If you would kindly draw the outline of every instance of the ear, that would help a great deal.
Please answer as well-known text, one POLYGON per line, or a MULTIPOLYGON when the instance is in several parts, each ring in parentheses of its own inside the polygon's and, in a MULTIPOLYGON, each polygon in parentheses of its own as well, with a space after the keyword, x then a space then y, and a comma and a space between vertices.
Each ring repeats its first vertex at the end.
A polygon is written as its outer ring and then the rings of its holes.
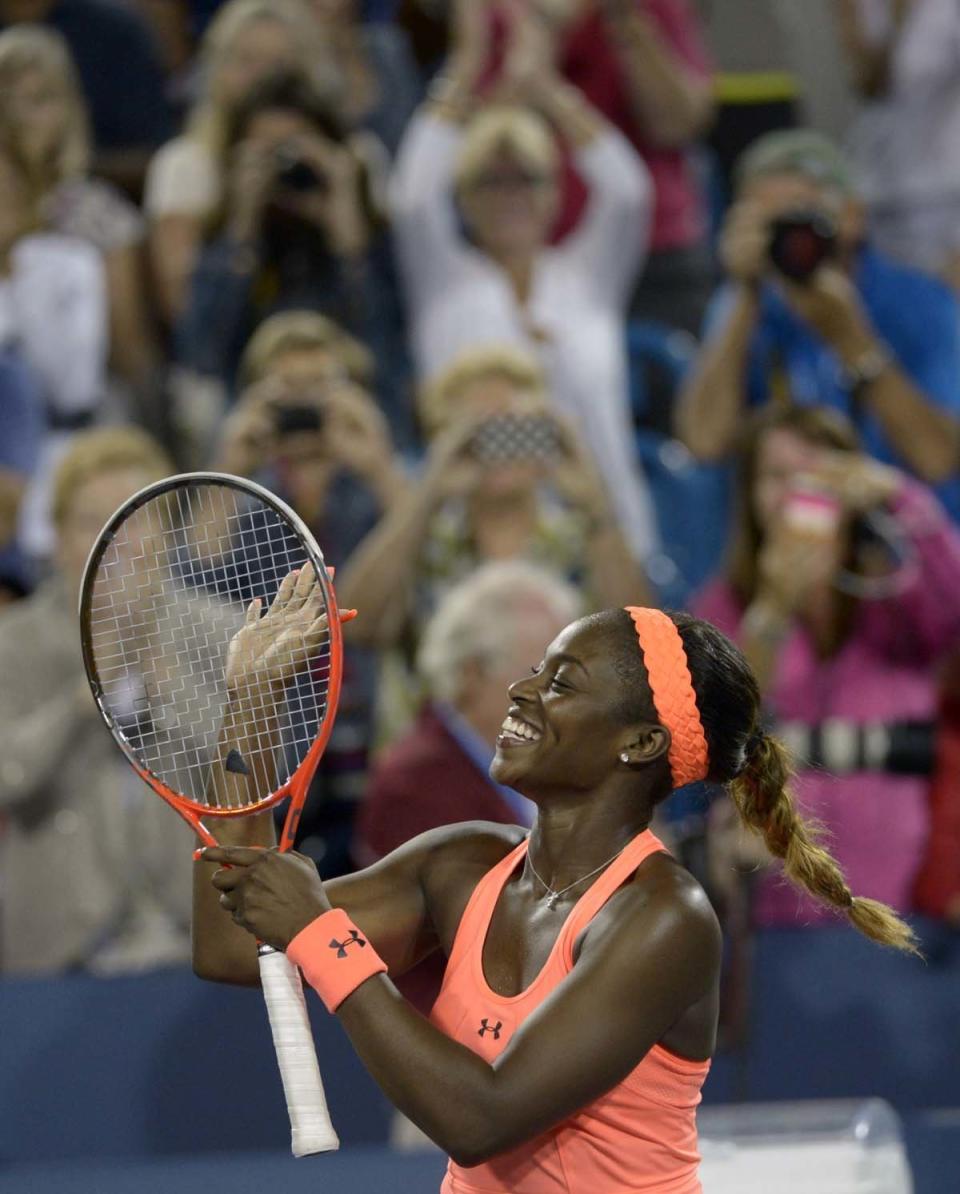
POLYGON ((619 754, 620 762, 630 766, 647 765, 668 755, 671 743, 670 731, 660 724, 646 723, 629 730, 620 745, 619 754))

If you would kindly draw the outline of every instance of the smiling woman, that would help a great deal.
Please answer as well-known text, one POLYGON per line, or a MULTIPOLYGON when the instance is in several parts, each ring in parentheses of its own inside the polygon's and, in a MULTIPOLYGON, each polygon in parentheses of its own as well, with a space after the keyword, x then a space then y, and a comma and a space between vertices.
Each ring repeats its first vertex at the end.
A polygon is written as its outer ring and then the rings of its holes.
POLYGON ((788 771, 782 748, 760 730, 758 687, 741 653, 709 623, 633 607, 591 615, 563 629, 532 672, 514 684, 490 774, 536 802, 538 815, 531 832, 476 822, 430 831, 358 874, 322 885, 309 861, 267 849, 267 823, 238 828, 237 846, 208 850, 196 873, 195 966, 202 976, 249 982, 255 972, 255 946, 243 929, 286 951, 340 1020, 368 1069, 394 1103, 452 1156, 443 1194, 647 1191, 653 1194, 698 1194, 695 1112, 715 1044, 721 943, 717 921, 698 883, 671 858, 649 828, 654 807, 674 789, 699 778, 728 785, 743 819, 785 863, 788 875, 840 910, 864 933, 897 949, 914 949, 909 929, 882 905, 852 897, 835 862, 812 839, 784 789, 788 771), (448 958, 443 988, 427 1021, 400 998, 391 979, 436 950, 448 958))

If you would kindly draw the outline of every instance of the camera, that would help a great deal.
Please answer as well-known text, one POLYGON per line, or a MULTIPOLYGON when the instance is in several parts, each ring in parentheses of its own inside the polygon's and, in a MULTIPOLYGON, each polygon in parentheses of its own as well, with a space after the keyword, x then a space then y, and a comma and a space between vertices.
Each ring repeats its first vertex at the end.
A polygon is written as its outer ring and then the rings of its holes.
POLYGON ((327 190, 327 180, 310 165, 299 157, 295 148, 290 146, 281 146, 276 152, 276 167, 275 178, 278 185, 285 189, 297 192, 322 192, 327 190))
POLYGON ((322 412, 320 408, 313 405, 299 404, 282 404, 274 408, 274 420, 276 432, 279 436, 308 432, 316 433, 322 430, 323 422, 322 412))
POLYGON ((804 209, 786 213, 771 222, 768 259, 780 273, 795 282, 805 283, 823 262, 835 256, 837 245, 837 228, 831 217, 817 209, 804 209))

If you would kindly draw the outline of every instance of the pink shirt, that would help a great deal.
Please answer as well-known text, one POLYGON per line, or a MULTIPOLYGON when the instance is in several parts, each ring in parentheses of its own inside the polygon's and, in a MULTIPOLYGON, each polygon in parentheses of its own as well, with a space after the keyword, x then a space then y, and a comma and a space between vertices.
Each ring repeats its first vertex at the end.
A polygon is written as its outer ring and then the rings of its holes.
MULTIPOLYGON (((858 724, 935 719, 937 708, 936 662, 960 640, 960 534, 924 486, 908 479, 890 509, 916 557, 910 586, 897 596, 861 603, 852 633, 834 658, 819 660, 808 632, 798 623, 783 646, 768 703, 777 721, 814 725, 835 718, 858 724)), ((929 781, 923 777, 864 772, 836 776, 810 769, 798 773, 794 788, 802 811, 825 824, 830 834, 828 845, 843 867, 853 894, 882 900, 900 911, 910 911, 912 883, 923 857, 929 828, 929 781)), ((759 923, 767 925, 809 924, 831 919, 832 913, 788 884, 772 869, 759 881, 755 909, 759 923)), ((694 611, 737 641, 743 611, 728 582, 717 580, 694 603, 694 611)))

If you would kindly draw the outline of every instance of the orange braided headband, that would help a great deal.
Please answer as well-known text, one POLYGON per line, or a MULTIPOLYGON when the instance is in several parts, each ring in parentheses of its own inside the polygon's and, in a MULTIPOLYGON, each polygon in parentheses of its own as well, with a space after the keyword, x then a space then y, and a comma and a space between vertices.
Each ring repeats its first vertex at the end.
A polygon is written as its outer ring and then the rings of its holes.
POLYGON ((659 610, 637 607, 624 607, 634 623, 642 652, 655 707, 661 723, 672 734, 669 756, 674 788, 706 778, 709 768, 708 748, 696 701, 696 697, 681 636, 672 620, 659 610))

